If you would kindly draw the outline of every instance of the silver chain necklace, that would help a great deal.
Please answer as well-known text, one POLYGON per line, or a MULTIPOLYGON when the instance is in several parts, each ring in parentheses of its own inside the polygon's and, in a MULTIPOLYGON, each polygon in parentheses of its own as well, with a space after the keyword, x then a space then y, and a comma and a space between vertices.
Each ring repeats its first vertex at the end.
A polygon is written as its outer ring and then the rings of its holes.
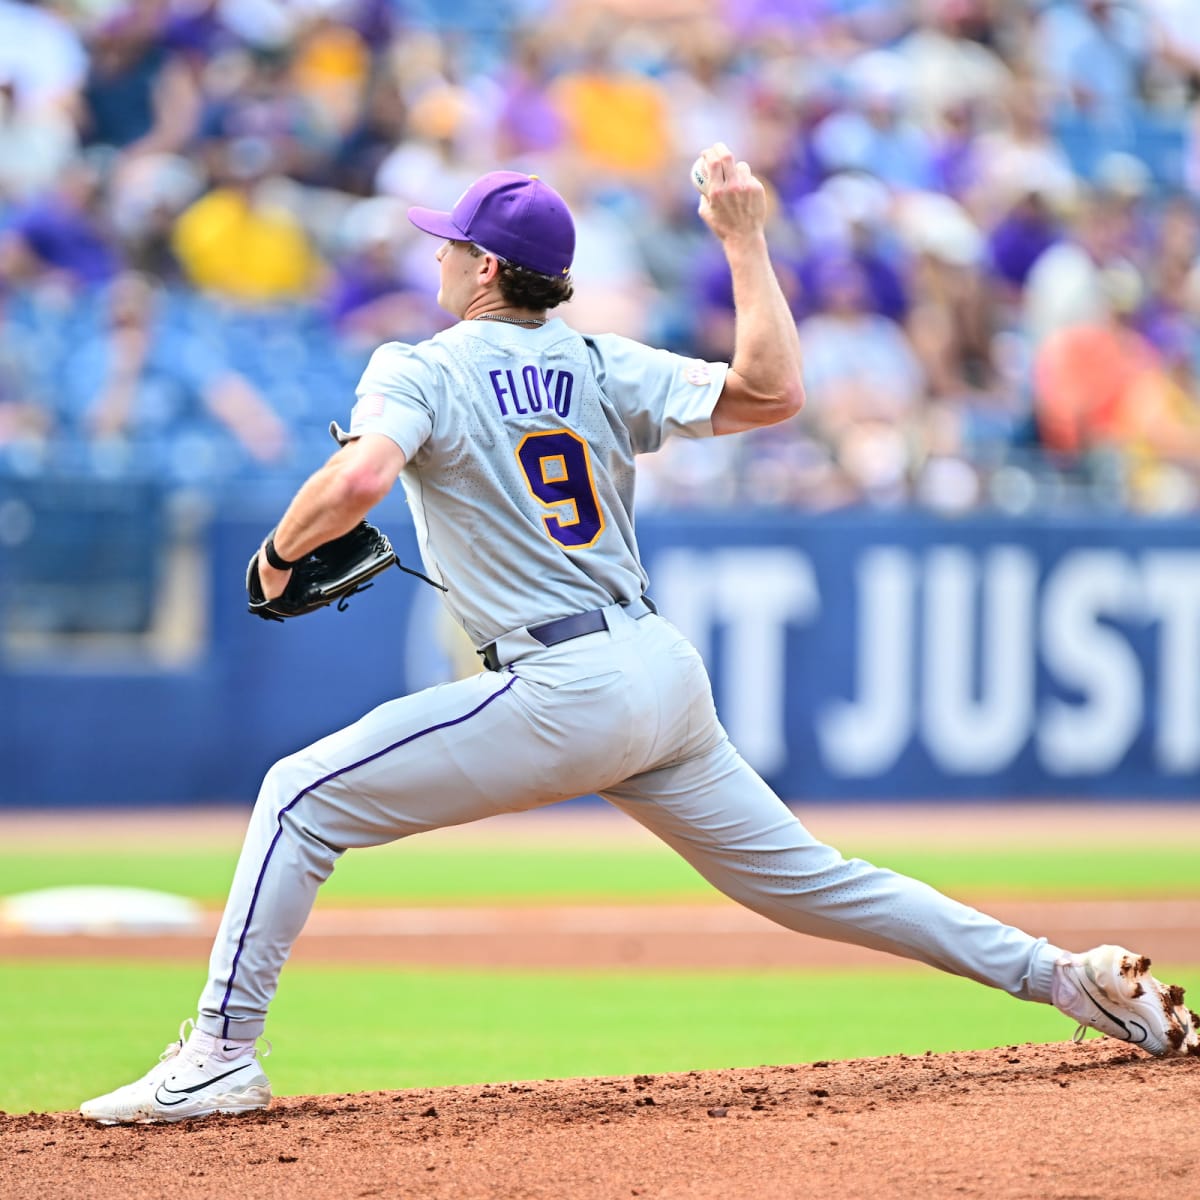
POLYGON ((523 326, 528 325, 539 327, 547 324, 547 319, 527 318, 518 318, 492 313, 485 313, 477 316, 475 320, 489 320, 523 326))

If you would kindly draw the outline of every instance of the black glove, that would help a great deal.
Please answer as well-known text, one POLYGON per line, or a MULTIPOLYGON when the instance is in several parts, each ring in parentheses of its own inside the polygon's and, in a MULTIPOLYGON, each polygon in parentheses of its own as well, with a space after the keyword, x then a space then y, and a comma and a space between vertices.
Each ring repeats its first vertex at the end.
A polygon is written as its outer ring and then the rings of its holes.
POLYGON ((295 565, 285 589, 279 596, 269 600, 264 597, 258 570, 258 551, 253 555, 248 565, 246 583, 249 600, 248 611, 266 620, 279 621, 305 615, 336 601, 339 611, 344 611, 348 597, 371 586, 368 581, 394 564, 400 565, 389 539, 378 529, 364 520, 347 533, 319 546, 295 565))

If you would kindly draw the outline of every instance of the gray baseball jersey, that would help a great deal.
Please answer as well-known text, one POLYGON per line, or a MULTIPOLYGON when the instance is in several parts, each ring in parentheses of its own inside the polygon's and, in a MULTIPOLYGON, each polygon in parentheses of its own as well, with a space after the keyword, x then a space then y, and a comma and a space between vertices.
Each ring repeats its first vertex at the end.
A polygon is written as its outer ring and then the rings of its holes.
POLYGON ((408 460, 402 475, 427 572, 447 586, 446 603, 478 646, 518 627, 640 597, 648 583, 638 555, 633 522, 635 455, 657 449, 667 435, 711 436, 711 412, 725 382, 727 365, 685 358, 614 335, 583 337, 557 318, 533 331, 487 321, 465 321, 416 346, 390 342, 376 351, 361 379, 350 434, 381 433, 396 441, 408 460))
POLYGON ((1058 948, 966 907, 911 879, 841 855, 815 838, 734 749, 718 720, 707 675, 696 651, 670 623, 639 602, 645 583, 633 531, 634 455, 657 448, 666 435, 705 436, 728 369, 656 351, 614 336, 582 337, 556 318, 535 331, 478 321, 462 323, 418 346, 388 345, 376 353, 363 377, 350 432, 392 437, 409 458, 403 474, 427 570, 448 585, 447 602, 479 645, 497 640, 499 667, 389 701, 349 726, 274 764, 264 779, 213 950, 197 1026, 221 1037, 252 1038, 261 1033, 281 969, 323 882, 343 851, 595 792, 647 827, 732 898, 790 928, 900 954, 1047 1003, 1058 948), (524 627, 599 610, 604 616, 549 646, 524 627))

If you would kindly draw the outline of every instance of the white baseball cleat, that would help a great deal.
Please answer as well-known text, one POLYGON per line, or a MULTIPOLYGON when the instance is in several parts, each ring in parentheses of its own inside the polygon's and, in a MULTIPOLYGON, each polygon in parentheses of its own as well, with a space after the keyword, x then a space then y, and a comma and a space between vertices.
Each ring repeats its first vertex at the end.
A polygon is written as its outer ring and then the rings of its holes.
POLYGON ((271 1098, 270 1085, 257 1060, 255 1045, 242 1042, 232 1045, 194 1028, 191 1019, 182 1022, 179 1040, 166 1048, 155 1066, 139 1080, 84 1103, 79 1110, 84 1118, 106 1125, 172 1122, 219 1113, 240 1113, 267 1108, 271 1098))
POLYGON ((1184 1006, 1184 988, 1161 983, 1149 973, 1150 959, 1117 946, 1103 945, 1084 953, 1063 956, 1055 965, 1051 996, 1055 1007, 1080 1023, 1072 1040, 1081 1041, 1090 1027, 1117 1039, 1135 1044, 1156 1056, 1200 1055, 1200 1036, 1197 1017, 1184 1006))

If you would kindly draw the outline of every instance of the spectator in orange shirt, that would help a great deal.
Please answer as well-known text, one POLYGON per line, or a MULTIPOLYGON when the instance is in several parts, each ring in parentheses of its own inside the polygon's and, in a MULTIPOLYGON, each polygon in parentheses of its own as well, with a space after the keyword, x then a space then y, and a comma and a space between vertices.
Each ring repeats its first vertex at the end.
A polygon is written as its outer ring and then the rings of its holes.
POLYGON ((1175 363, 1168 362, 1130 322, 1141 301, 1141 279, 1131 267, 1104 271, 1101 281, 1113 314, 1106 319, 1061 330, 1047 339, 1035 360, 1036 414, 1040 440, 1048 449, 1069 456, 1081 456, 1098 449, 1116 450, 1142 465, 1157 459, 1200 465, 1200 425, 1194 379, 1186 368, 1186 353, 1175 363))

